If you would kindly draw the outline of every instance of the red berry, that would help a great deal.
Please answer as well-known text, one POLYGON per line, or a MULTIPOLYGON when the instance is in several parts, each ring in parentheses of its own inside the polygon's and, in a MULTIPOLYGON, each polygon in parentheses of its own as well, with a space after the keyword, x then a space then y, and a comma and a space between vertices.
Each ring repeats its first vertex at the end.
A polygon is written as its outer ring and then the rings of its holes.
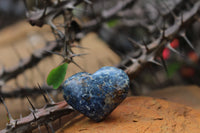
POLYGON ((172 48, 177 48, 179 45, 179 40, 178 39, 174 39, 170 44, 172 48))
POLYGON ((196 71, 192 68, 188 67, 184 67, 182 68, 181 69, 181 75, 184 77, 189 77, 187 78, 194 76, 195 72, 196 71))
POLYGON ((199 59, 198 55, 194 52, 192 51, 193 52, 189 52, 188 55, 189 59, 194 62, 197 63, 199 59))
POLYGON ((164 48, 164 49, 162 53, 163 59, 166 60, 169 58, 170 54, 170 50, 168 48, 164 48))

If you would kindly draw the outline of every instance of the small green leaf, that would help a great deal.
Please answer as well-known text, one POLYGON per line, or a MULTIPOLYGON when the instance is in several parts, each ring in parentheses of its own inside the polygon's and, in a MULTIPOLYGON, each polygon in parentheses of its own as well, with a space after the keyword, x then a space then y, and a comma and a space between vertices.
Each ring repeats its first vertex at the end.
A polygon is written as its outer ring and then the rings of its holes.
POLYGON ((114 19, 107 22, 108 27, 112 28, 112 27, 116 26, 119 21, 116 19, 114 19))
POLYGON ((53 85, 53 88, 56 89, 61 85, 65 77, 67 68, 68 67, 68 63, 65 63, 61 65, 53 69, 52 69, 47 78, 47 84, 50 85, 48 86, 53 85))
POLYGON ((178 63, 173 63, 169 65, 168 66, 168 77, 171 78, 177 71, 181 66, 181 63, 180 63, 176 62, 178 63))

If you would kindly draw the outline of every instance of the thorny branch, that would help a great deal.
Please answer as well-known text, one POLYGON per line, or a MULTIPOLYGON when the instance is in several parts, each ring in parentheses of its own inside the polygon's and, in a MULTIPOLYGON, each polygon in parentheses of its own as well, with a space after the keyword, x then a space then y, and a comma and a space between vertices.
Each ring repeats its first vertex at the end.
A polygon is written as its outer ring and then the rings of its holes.
MULTIPOLYGON (((54 42, 54 44, 47 44, 47 46, 40 50, 34 52, 29 58, 21 60, 18 65, 14 66, 13 68, 7 69, 3 69, 0 75, 0 81, 4 83, 24 72, 25 70, 33 67, 37 65, 40 61, 46 57, 52 55, 49 53, 43 51, 54 51, 62 49, 63 43, 61 40, 64 38, 60 38, 60 41, 54 42)), ((53 26, 52 19, 54 18, 46 18, 47 16, 51 16, 52 9, 50 10, 51 9, 47 10, 45 17, 39 16, 45 11, 40 11, 39 10, 40 14, 38 17, 34 16, 34 14, 29 15, 29 20, 32 25, 42 26, 42 25, 47 23, 46 21, 48 21, 48 22, 53 29, 58 31, 54 24, 53 26), (45 21, 44 20, 40 20, 40 18, 45 18, 45 21)), ((123 4, 119 3, 114 7, 107 11, 105 11, 101 14, 103 14, 99 22, 97 23, 101 23, 102 20, 110 18, 129 4, 131 4, 137 0, 125 0, 127 1, 123 1, 123 4)), ((89 22, 84 26, 82 27, 88 30, 88 28, 93 26, 97 24, 96 19, 94 19, 95 23, 89 22), (89 24, 92 23, 92 25, 89 24)), ((66 3, 63 5, 61 4, 63 8, 66 7, 72 7, 74 6, 68 3, 66 3), (68 4, 69 6, 66 5, 68 4)), ((64 34, 60 31, 59 32, 60 34, 64 34)), ((57 12, 57 11, 55 8, 54 10, 57 12)), ((63 36, 65 35, 60 35, 63 36)), ((73 4, 75 4, 74 2, 73 4)), ((55 14, 57 14, 56 12, 55 14)), ((38 15, 37 13, 36 15, 38 15)))
MULTIPOLYGON (((192 9, 184 13, 181 16, 177 17, 176 22, 171 26, 165 30, 163 32, 156 40, 149 44, 146 44, 146 48, 144 45, 140 44, 137 45, 140 47, 141 53, 139 57, 132 57, 128 56, 128 58, 122 61, 120 65, 117 67, 121 68, 130 76, 133 74, 148 62, 157 63, 155 59, 160 53, 165 46, 170 47, 170 49, 172 49, 169 44, 169 42, 177 36, 181 36, 185 38, 186 36, 182 33, 185 33, 185 28, 189 25, 196 21, 199 16, 200 12, 200 2, 197 2, 192 9), (131 64, 129 63, 130 61, 131 63, 131 64), (131 65, 126 65, 129 64, 131 65)), ((134 42, 132 43, 136 43, 138 42, 134 42)))
MULTIPOLYGON (((67 34, 66 39, 68 38, 68 42, 70 42, 69 38, 73 41, 72 37, 67 37, 71 34, 73 34, 73 31, 67 31, 68 27, 66 27, 65 33, 63 33, 57 29, 57 28, 52 22, 55 17, 56 17, 55 14, 62 14, 62 13, 59 8, 59 13, 56 9, 60 7, 61 7, 62 11, 63 11, 75 8, 75 4, 76 5, 82 1, 76 1, 78 2, 67 3, 69 2, 60 3, 58 7, 54 7, 53 9, 49 7, 45 7, 47 8, 45 13, 44 14, 44 10, 37 10, 36 12, 32 12, 28 13, 28 18, 31 24, 34 25, 38 26, 42 26, 45 24, 49 24, 53 30, 53 31, 55 35, 56 36, 58 32, 60 38, 52 44, 49 43, 43 48, 34 52, 29 58, 24 59, 20 59, 20 62, 15 66, 11 68, 7 69, 2 69, 0 76, 0 86, 2 86, 8 81, 16 77, 20 74, 29 69, 35 66, 46 57, 50 56, 54 52, 48 53, 50 52, 43 52, 46 51, 53 51, 60 50, 63 46, 68 45, 67 48, 63 54, 64 54, 63 58, 68 61, 70 62, 71 61, 76 64, 77 63, 73 62, 72 57, 78 56, 81 54, 74 54, 71 50, 72 45, 71 47, 67 42, 66 43, 63 37, 66 36, 63 34, 67 34)), ((93 20, 82 27, 83 33, 85 28, 88 32, 88 29, 92 30, 91 26, 92 27, 99 24, 108 19, 110 19, 120 11, 134 4, 137 0, 125 0, 127 1, 120 2, 116 4, 117 5, 108 10, 103 11, 101 16, 97 19, 93 20), (95 20, 99 20, 98 22, 95 20), (89 24, 92 23, 92 25, 89 24)), ((19 93, 13 94, 9 93, 1 93, 5 96, 8 97, 13 96, 17 96, 15 95, 19 93)), ((30 92, 24 88, 22 92, 30 92)), ((36 93, 38 92, 36 91, 32 91, 36 93)), ((66 22, 67 24, 67 18, 66 20, 65 24, 66 22)))
MULTIPOLYGON (((7 69, 2 69, 1 73, 0 74, 0 87, 4 85, 7 81, 16 77, 20 74, 29 69, 35 66, 42 60, 46 57, 51 55, 53 54, 45 51, 53 51, 60 50, 63 46, 68 45, 72 45, 67 43, 67 41, 71 41, 69 40, 65 41, 65 37, 65 33, 63 33, 54 25, 53 20, 58 16, 64 14, 64 12, 69 11, 69 14, 72 14, 72 10, 74 9, 76 5, 81 4, 79 3, 84 2, 88 2, 84 0, 76 0, 74 1, 63 1, 59 3, 53 4, 53 3, 46 7, 45 8, 44 10, 38 9, 36 11, 32 11, 27 13, 27 16, 31 25, 35 25, 40 27, 46 24, 50 25, 54 34, 56 38, 56 41, 51 44, 47 43, 47 44, 44 48, 34 52, 29 58, 24 59, 20 59, 20 60, 19 64, 11 68, 7 69)), ((72 61, 72 57, 78 56, 81 54, 77 55, 73 54, 71 50, 71 46, 67 46, 68 48, 63 54, 67 55, 63 58, 69 62, 72 61)), ((68 23, 66 19, 64 28, 70 28, 69 24, 71 21, 71 17, 68 23)), ((72 35, 74 31, 69 31, 69 32, 66 36, 66 37, 70 35, 71 32, 72 35)), ((73 43, 73 39, 72 41, 69 43, 73 43)), ((74 38, 69 38, 72 39, 74 38)))
MULTIPOLYGON (((1 96, 4 98, 16 98, 20 97, 18 98, 23 98, 27 96, 37 97, 37 96, 41 95, 41 94, 43 90, 38 89, 38 87, 28 88, 30 87, 24 87, 20 88, 15 88, 15 90, 10 92, 5 92, 1 91, 0 93, 0 97, 1 96)), ((51 87, 47 86, 42 86, 42 88, 44 88, 48 91, 46 92, 51 92, 55 91, 57 92, 62 89, 60 88, 59 88, 56 90, 51 87)))
POLYGON ((123 0, 125 1, 120 1, 113 7, 111 9, 102 11, 101 15, 98 17, 94 19, 89 21, 89 22, 83 24, 82 26, 83 30, 86 30, 98 27, 101 24, 105 21, 109 21, 107 20, 114 18, 112 17, 116 17, 117 13, 121 11, 122 10, 127 9, 125 8, 133 6, 134 3, 138 1, 136 0, 123 0))
POLYGON ((77 113, 77 112, 73 110, 71 106, 67 105, 68 104, 64 101, 54 104, 48 104, 43 107, 44 108, 34 110, 31 114, 27 116, 20 119, 15 120, 11 120, 10 123, 8 123, 6 128, 0 131, 0 133, 13 133, 17 132, 18 133, 29 132, 33 130, 34 129, 38 128, 38 124, 40 126, 44 125, 44 124, 55 120, 62 117, 62 116, 69 115, 76 115, 77 113))
MULTIPOLYGON (((179 35, 183 35, 184 31, 187 26, 191 24, 197 20, 200 10, 200 2, 197 2, 193 7, 193 8, 186 12, 182 16, 179 16, 174 24, 165 30, 163 32, 156 40, 146 46, 139 44, 133 40, 131 40, 133 44, 138 46, 139 48, 140 46, 141 53, 139 57, 135 58, 134 56, 129 56, 126 61, 125 59, 118 67, 120 68, 124 68, 124 70, 129 76, 133 74, 141 67, 145 64, 149 62, 154 62, 155 64, 155 58, 165 46, 169 47, 168 42, 172 40, 175 37, 179 35), (131 60, 132 64, 130 65, 126 65, 130 62, 131 60)), ((2 133, 12 131, 30 131, 35 128, 37 128, 37 126, 32 126, 31 123, 36 123, 39 125, 61 117, 61 116, 71 113, 69 112, 73 112, 72 108, 66 105, 65 101, 55 104, 51 104, 51 106, 44 107, 44 108, 33 111, 34 113, 28 116, 18 120, 13 120, 8 124, 7 128, 1 131, 2 133)))
POLYGON ((63 45, 65 45, 65 43, 63 40, 65 35, 54 25, 52 21, 58 16, 67 10, 71 12, 71 11, 78 3, 85 2, 81 0, 76 0, 74 1, 69 1, 71 2, 66 1, 60 2, 56 4, 51 3, 50 6, 46 6, 44 10, 38 9, 35 11, 28 12, 27 14, 29 21, 32 25, 42 26, 45 24, 49 24, 52 29, 52 30, 55 35, 55 38, 58 34, 59 38, 59 39, 56 40, 55 44, 48 45, 39 51, 37 51, 31 55, 28 59, 22 59, 17 66, 14 67, 7 70, 2 70, 2 72, 0 75, 0 80, 2 84, 11 79, 22 73, 27 69, 31 68, 38 64, 41 60, 50 55, 52 54, 43 51, 51 51, 60 50, 63 45))
POLYGON ((43 48, 34 52, 29 58, 24 59, 20 60, 19 64, 15 66, 12 68, 6 69, 2 69, 0 76, 0 80, 2 84, 0 84, 0 86, 3 86, 5 82, 9 81, 9 80, 14 78, 17 77, 17 76, 25 71, 27 70, 25 69, 29 69, 37 65, 40 61, 46 57, 50 56, 51 54, 47 52, 44 51, 51 51, 60 50, 62 47, 62 43, 61 43, 58 41, 56 42, 51 43, 53 42, 46 43, 48 44, 43 48))

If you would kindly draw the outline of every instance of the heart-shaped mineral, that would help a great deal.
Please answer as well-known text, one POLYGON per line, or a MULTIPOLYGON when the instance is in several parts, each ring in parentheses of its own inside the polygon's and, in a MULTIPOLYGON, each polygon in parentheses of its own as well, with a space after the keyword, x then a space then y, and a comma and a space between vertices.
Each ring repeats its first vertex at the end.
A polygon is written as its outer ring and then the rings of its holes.
POLYGON ((68 104, 72 106, 73 108, 82 113, 86 116, 96 121, 101 121, 113 111, 126 97, 128 92, 129 84, 129 79, 125 72, 117 68, 113 67, 103 67, 97 71, 93 74, 90 74, 85 72, 81 72, 74 75, 67 79, 64 83, 64 88, 63 86, 64 93, 64 97, 68 104))

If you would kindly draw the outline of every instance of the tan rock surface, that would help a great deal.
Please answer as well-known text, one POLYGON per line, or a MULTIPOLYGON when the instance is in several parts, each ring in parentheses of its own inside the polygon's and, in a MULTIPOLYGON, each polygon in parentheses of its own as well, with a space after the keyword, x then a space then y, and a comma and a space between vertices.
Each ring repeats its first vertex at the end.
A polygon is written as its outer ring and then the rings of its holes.
POLYGON ((162 100, 149 97, 128 97, 125 101, 116 108, 103 122, 97 123, 81 115, 73 119, 58 131, 58 133, 200 133, 200 112, 197 111, 187 106, 162 100))
POLYGON ((191 86, 177 86, 169 87, 162 89, 150 92, 147 96, 155 97, 156 98, 160 98, 174 102, 186 105, 192 107, 192 108, 200 110, 200 87, 193 85, 189 85, 191 86))

